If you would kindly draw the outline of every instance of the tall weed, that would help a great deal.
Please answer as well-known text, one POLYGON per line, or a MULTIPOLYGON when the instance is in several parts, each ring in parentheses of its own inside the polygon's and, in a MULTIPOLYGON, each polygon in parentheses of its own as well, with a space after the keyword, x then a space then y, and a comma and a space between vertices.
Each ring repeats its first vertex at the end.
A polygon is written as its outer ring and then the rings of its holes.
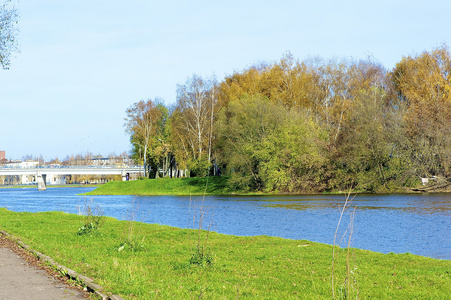
MULTIPOLYGON (((208 246, 208 240, 211 230, 213 223, 213 213, 211 207, 205 205, 205 195, 203 195, 200 205, 194 204, 190 196, 190 214, 192 214, 192 222, 193 236, 189 236, 191 248, 191 257, 189 261, 190 265, 207 266, 212 266, 213 262, 213 257, 209 251, 208 246), (207 228, 203 229, 206 223, 207 228)), ((208 180, 207 182, 206 190, 208 185, 208 180)))
POLYGON ((356 207, 351 208, 352 202, 356 195, 351 198, 351 189, 345 198, 345 202, 340 209, 340 217, 335 232, 333 246, 331 273, 331 277, 332 293, 333 299, 359 299, 359 291, 357 277, 358 272, 355 263, 355 256, 354 252, 351 252, 351 247, 354 230, 354 222, 356 207), (349 212, 349 222, 346 229, 339 239, 339 230, 343 216, 345 212, 349 212), (340 245, 347 237, 346 252, 340 251, 340 245), (346 253, 344 267, 340 261, 340 253, 346 253), (338 239, 340 240, 337 245, 338 239))
POLYGON ((103 225, 105 221, 104 212, 101 206, 95 204, 93 200, 88 201, 84 197, 84 205, 82 214, 84 215, 84 220, 82 226, 78 230, 77 235, 83 235, 90 234, 96 231, 103 225))
MULTIPOLYGON (((128 249, 134 252, 137 251, 141 251, 146 250, 145 244, 146 236, 140 237, 139 234, 139 230, 137 217, 140 210, 139 202, 137 202, 136 197, 132 200, 129 210, 128 208, 126 219, 128 220, 127 226, 124 230, 124 237, 118 248, 119 253, 128 249)), ((141 221, 145 220, 144 219, 144 214, 141 215, 141 221)))

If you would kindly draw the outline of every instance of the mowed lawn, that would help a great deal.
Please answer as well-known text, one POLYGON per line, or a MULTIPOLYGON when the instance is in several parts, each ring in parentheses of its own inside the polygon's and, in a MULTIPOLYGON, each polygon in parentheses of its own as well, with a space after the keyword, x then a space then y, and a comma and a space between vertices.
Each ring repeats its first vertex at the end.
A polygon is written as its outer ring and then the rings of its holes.
POLYGON ((217 176, 213 177, 202 177, 180 178, 170 178, 150 179, 130 181, 111 181, 103 185, 101 185, 91 192, 86 193, 86 195, 221 195, 236 192, 229 189, 227 184, 229 179, 227 176, 217 176))
POLYGON ((384 254, 355 249, 336 249, 336 260, 332 260, 333 246, 301 240, 291 240, 266 236, 246 237, 231 236, 204 231, 184 229, 132 221, 121 221, 111 218, 104 217, 98 229, 79 236, 79 230, 87 221, 86 217, 58 212, 32 213, 18 213, 2 208, 0 212, 0 229, 20 238, 34 249, 51 257, 61 264, 93 279, 107 291, 127 299, 326 299, 339 298, 384 299, 449 299, 451 294, 451 261, 434 259, 408 254, 384 254), (332 287, 332 272, 334 276, 334 287, 332 287))

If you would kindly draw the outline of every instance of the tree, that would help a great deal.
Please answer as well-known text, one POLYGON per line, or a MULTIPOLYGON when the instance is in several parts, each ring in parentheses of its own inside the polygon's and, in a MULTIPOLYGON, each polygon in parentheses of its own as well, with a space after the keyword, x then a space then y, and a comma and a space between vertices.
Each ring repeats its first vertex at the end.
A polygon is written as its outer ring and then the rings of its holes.
POLYGON ((11 54, 18 51, 17 41, 16 38, 18 31, 17 25, 19 16, 16 9, 10 6, 12 0, 7 0, 4 4, 0 6, 0 63, 3 69, 9 69, 10 63, 11 54))
POLYGON ((229 102, 234 101, 238 101, 244 94, 249 95, 254 95, 258 94, 263 95, 268 97, 270 96, 264 93, 262 82, 263 74, 269 70, 270 66, 265 64, 260 64, 262 65, 253 66, 246 70, 241 73, 237 72, 232 75, 225 78, 225 80, 220 83, 219 88, 219 98, 220 106, 223 107, 227 106, 229 102))
POLYGON ((310 73, 306 64, 294 59, 291 53, 288 53, 283 56, 279 63, 274 64, 271 68, 267 68, 267 71, 262 74, 262 83, 265 94, 274 102, 283 104, 287 107, 300 107, 307 108, 311 106, 310 93, 311 92, 309 88, 312 80, 312 74, 310 73))
POLYGON ((158 178, 158 173, 161 167, 163 171, 163 177, 167 176, 172 177, 173 172, 176 167, 172 144, 171 143, 171 135, 170 127, 169 111, 162 103, 158 103, 156 108, 160 110, 160 118, 155 125, 156 125, 156 132, 153 138, 150 147, 150 161, 149 165, 155 170, 154 178, 158 178))
POLYGON ((214 79, 204 79, 194 74, 184 85, 178 85, 177 92, 177 104, 172 116, 172 133, 174 141, 178 149, 175 151, 177 155, 177 160, 182 163, 185 162, 194 174, 203 176, 206 175, 212 160, 212 153, 214 138, 213 129, 215 118, 219 108, 217 96, 217 86, 214 79))
POLYGON ((385 95, 382 89, 373 88, 371 91, 362 90, 349 113, 349 120, 343 127, 336 161, 343 166, 344 172, 340 174, 341 184, 353 184, 358 189, 369 191, 374 191, 380 187, 385 185, 387 181, 386 169, 390 159, 390 154, 394 145, 390 142, 391 130, 388 119, 391 114, 392 107, 387 107, 383 104, 385 95))
POLYGON ((406 135, 412 143, 411 158, 414 163, 417 176, 426 177, 433 175, 451 176, 451 170, 451 63, 451 56, 448 47, 445 45, 430 52, 425 52, 415 57, 404 57, 396 66, 391 74, 395 89, 401 102, 407 107, 404 117, 406 124, 406 135))
POLYGON ((244 96, 239 100, 230 102, 228 106, 220 111, 216 129, 218 140, 217 147, 221 149, 222 159, 232 174, 231 183, 241 189, 274 191, 313 190, 321 189, 319 181, 321 167, 323 160, 319 144, 324 138, 307 113, 272 102, 268 98, 258 95, 252 97, 244 96))
POLYGON ((126 132, 130 134, 132 144, 138 145, 137 149, 142 150, 144 171, 144 177, 147 177, 147 168, 148 166, 147 161, 148 149, 153 137, 157 134, 157 124, 161 118, 161 111, 150 98, 146 101, 142 100, 133 104, 133 105, 126 110, 127 115, 124 126, 126 127, 126 132))
POLYGON ((334 61, 330 61, 319 66, 316 72, 320 74, 319 85, 320 97, 315 99, 315 110, 319 112, 324 121, 324 125, 330 131, 331 143, 337 143, 345 123, 350 120, 349 116, 362 91, 370 91, 373 87, 381 88, 385 72, 381 65, 368 59, 359 61, 349 61, 345 60, 338 62, 334 61))

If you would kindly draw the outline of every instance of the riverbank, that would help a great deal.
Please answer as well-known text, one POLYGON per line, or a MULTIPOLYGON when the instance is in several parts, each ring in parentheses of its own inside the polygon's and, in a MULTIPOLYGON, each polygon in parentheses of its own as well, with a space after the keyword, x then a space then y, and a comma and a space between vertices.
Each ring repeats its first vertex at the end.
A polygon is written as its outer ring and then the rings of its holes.
MULTIPOLYGON (((230 188, 228 176, 216 176, 212 177, 175 178, 148 179, 132 181, 111 181, 99 186, 94 190, 84 195, 132 195, 143 196, 166 195, 184 196, 197 195, 245 195, 298 194, 300 193, 282 193, 276 192, 272 193, 252 192, 234 189, 230 188)), ((412 188, 408 188, 397 190, 398 193, 451 192, 451 184, 438 187, 433 185, 424 187, 412 188)), ((332 191, 322 194, 347 194, 349 191, 332 191)))
POLYGON ((238 195, 241 191, 231 190, 228 186, 228 177, 224 176, 214 176, 212 177, 172 178, 149 179, 132 181, 111 181, 101 186, 90 192, 86 193, 86 195, 140 195, 144 196, 157 195, 176 195, 180 196, 199 195, 227 195, 237 193, 238 195))
POLYGON ((334 265, 332 258, 332 246, 301 240, 290 240, 264 236, 240 237, 137 222, 123 221, 105 217, 98 230, 79 235, 80 230, 86 222, 86 217, 58 212, 32 213, 17 213, 1 208, 0 228, 19 238, 34 249, 51 257, 57 262, 91 278, 110 292, 126 299, 223 298, 227 299, 254 298, 279 299, 283 298, 332 299, 332 267, 334 275, 335 297, 342 297, 345 290, 363 299, 376 298, 410 299, 414 298, 445 299, 451 292, 451 261, 434 259, 408 254, 384 254, 354 249, 336 249, 334 265))

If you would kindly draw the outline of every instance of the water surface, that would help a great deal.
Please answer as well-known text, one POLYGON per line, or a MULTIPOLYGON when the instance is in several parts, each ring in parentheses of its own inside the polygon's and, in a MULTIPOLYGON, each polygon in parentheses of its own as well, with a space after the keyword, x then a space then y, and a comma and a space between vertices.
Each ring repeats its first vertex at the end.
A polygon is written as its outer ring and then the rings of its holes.
MULTIPOLYGON (((72 213, 79 213, 83 209, 85 201, 92 202, 103 209, 106 215, 127 221, 132 213, 135 220, 150 223, 156 223, 185 228, 192 228, 198 226, 194 223, 204 211, 204 229, 210 224, 213 231, 228 234, 245 236, 264 235, 295 239, 302 239, 329 244, 333 244, 335 233, 340 216, 340 207, 344 204, 345 196, 341 195, 264 196, 218 196, 196 197, 170 196, 91 196, 87 197, 76 195, 93 189, 89 188, 50 188, 42 192, 32 189, 0 189, 0 205, 14 211, 27 211, 32 212, 57 210, 72 213)), ((444 259, 451 259, 451 194, 373 195, 359 195, 354 198, 349 209, 344 213, 336 240, 342 240, 341 245, 345 247, 350 235, 343 235, 350 232, 348 227, 352 222, 353 228, 351 239, 352 247, 387 253, 391 252, 400 253, 410 252, 414 254, 444 259), (351 222, 352 212, 355 208, 354 216, 351 222)))

